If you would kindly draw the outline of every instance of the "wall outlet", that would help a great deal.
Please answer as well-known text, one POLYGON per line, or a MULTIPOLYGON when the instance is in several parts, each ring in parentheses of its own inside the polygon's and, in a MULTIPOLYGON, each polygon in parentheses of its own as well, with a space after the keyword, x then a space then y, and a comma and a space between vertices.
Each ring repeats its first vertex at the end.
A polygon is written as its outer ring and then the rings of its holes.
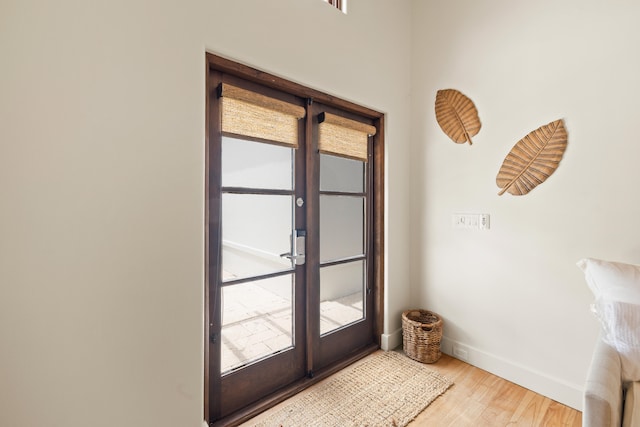
POLYGON ((459 344, 455 343, 457 344, 453 344, 452 352, 454 357, 458 359, 463 361, 468 362, 468 349, 466 346, 459 344))

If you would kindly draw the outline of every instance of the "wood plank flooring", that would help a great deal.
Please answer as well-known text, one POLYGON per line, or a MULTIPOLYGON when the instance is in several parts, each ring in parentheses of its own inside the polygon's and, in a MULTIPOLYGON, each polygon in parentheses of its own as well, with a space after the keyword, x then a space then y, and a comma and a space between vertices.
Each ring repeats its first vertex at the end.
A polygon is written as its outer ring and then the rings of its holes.
POLYGON ((408 427, 455 427, 499 427, 503 426, 552 427, 560 426, 579 427, 583 424, 581 412, 561 404, 447 355, 443 355, 438 362, 430 366, 435 370, 452 379, 455 383, 445 394, 439 397, 420 414, 408 427))
MULTIPOLYGON (((438 362, 428 366, 455 381, 454 385, 432 403, 410 423, 407 427, 525 427, 580 427, 582 423, 582 413, 459 360, 443 354, 438 362)), ((247 427, 269 415, 269 410, 246 423, 247 427)))

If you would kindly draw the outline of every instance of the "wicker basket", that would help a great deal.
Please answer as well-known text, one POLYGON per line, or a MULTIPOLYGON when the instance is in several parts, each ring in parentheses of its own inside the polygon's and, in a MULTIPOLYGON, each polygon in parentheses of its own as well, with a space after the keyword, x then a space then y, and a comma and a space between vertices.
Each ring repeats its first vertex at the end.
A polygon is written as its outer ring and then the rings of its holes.
POLYGON ((403 340, 403 348, 406 355, 415 360, 425 363, 433 363, 439 360, 441 356, 440 346, 441 342, 443 322, 440 316, 433 312, 418 309, 403 311, 402 318, 403 340))

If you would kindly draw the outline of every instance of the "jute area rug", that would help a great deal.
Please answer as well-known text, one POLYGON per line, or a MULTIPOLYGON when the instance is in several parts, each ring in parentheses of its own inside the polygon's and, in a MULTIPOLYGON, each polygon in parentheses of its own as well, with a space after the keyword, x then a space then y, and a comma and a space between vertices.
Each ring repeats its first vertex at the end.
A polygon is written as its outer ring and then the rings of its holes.
POLYGON ((267 427, 306 427, 310 426, 325 427, 367 426, 372 427, 385 426, 404 427, 432 402, 453 384, 451 380, 432 370, 425 365, 397 352, 378 351, 313 386, 246 424, 246 426, 267 427))

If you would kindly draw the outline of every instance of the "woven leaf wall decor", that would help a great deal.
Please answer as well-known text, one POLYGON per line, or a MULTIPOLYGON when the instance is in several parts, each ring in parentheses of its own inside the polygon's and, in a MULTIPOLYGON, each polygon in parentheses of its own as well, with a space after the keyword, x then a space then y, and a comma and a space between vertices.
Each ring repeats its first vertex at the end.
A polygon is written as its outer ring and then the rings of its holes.
POLYGON ((471 145, 472 143, 471 137, 476 135, 481 128, 481 124, 476 107, 472 101, 459 91, 452 89, 446 89, 437 91, 435 106, 435 112, 437 121, 444 133, 448 135, 453 141, 460 144, 467 142, 471 145))
POLYGON ((501 195, 506 191, 513 195, 524 195, 543 182, 557 169, 566 149, 568 136, 562 118, 543 126, 533 131, 516 143, 505 159, 498 173, 496 181, 501 190, 498 194, 501 195))

